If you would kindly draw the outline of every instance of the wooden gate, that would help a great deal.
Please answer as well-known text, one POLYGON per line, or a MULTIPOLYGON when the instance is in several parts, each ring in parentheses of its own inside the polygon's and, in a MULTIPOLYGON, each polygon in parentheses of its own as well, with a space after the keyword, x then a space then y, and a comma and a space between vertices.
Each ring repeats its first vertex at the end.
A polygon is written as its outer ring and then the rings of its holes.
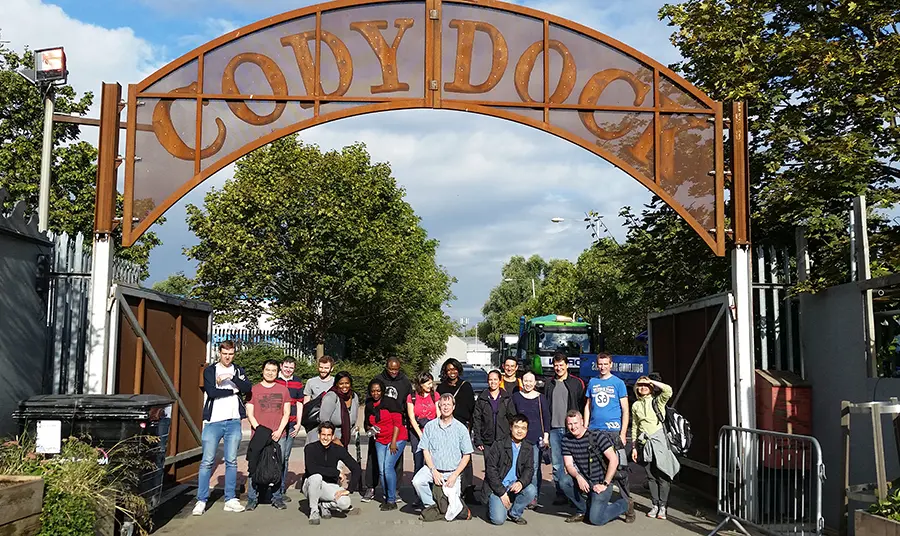
POLYGON ((721 426, 729 425, 735 410, 735 402, 729 388, 729 364, 733 362, 731 299, 729 294, 722 294, 687 303, 649 316, 649 345, 652 369, 662 375, 662 381, 673 386, 674 394, 671 403, 690 423, 693 435, 692 446, 686 457, 679 458, 682 464, 679 482, 711 498, 716 496, 717 437, 721 426))
POLYGON ((201 390, 203 369, 207 363, 213 309, 206 303, 177 297, 127 285, 117 285, 115 295, 123 298, 114 330, 117 358, 114 371, 110 370, 115 393, 152 394, 171 396, 166 384, 170 381, 184 404, 174 404, 166 460, 168 480, 183 481, 195 477, 198 471, 202 448, 192 432, 188 418, 198 427, 202 421, 203 394, 201 390), (143 339, 136 334, 125 311, 124 306, 128 307, 146 336, 168 377, 168 382, 158 372, 143 339))

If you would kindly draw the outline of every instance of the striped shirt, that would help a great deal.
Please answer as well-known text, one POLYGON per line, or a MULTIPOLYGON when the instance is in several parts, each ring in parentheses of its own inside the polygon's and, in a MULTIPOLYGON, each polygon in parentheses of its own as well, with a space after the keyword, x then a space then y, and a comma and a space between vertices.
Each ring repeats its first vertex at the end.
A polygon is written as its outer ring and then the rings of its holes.
POLYGON ((456 469, 464 455, 473 453, 473 448, 468 429, 459 421, 454 418, 449 425, 444 425, 439 418, 430 421, 426 424, 418 447, 418 451, 428 450, 434 463, 435 468, 441 471, 452 471, 456 469))
POLYGON ((287 388, 291 398, 291 412, 289 420, 290 423, 297 423, 297 408, 296 404, 303 401, 303 384, 301 380, 295 376, 292 376, 288 379, 284 379, 279 372, 279 375, 274 382, 283 385, 287 388))
POLYGON ((609 449, 614 449, 614 445, 606 435, 594 430, 586 430, 581 438, 574 437, 570 433, 566 433, 562 441, 562 456, 572 456, 576 467, 579 473, 586 478, 591 486, 595 485, 605 478, 605 473, 607 466, 607 461, 603 453, 609 449), (591 455, 589 447, 591 434, 595 436, 596 451, 591 455))

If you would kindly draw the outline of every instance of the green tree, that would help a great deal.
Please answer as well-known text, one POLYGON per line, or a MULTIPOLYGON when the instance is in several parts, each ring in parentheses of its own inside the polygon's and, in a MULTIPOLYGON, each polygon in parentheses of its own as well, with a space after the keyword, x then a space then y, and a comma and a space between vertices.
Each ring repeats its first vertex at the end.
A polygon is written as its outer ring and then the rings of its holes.
POLYGON ((425 362, 440 354, 453 327, 439 307, 450 298, 451 277, 433 261, 438 242, 429 238, 385 163, 372 163, 364 145, 357 144, 326 153, 291 136, 259 149, 237 163, 235 177, 221 189, 207 193, 204 210, 188 205, 188 225, 201 241, 187 253, 198 262, 196 295, 211 302, 226 319, 252 322, 267 309, 280 327, 309 334, 321 345, 327 332, 345 334, 356 359, 367 359, 386 352, 407 351, 405 358, 425 362))
MULTIPOLYGON (((38 207, 44 112, 43 97, 39 89, 16 72, 20 68, 33 66, 33 54, 26 49, 21 55, 0 45, 0 188, 5 188, 9 193, 0 210, 8 210, 20 201, 25 201, 28 214, 36 213, 38 207)), ((49 227, 53 232, 82 233, 91 238, 93 232, 97 149, 88 143, 78 140, 80 134, 78 125, 66 123, 55 123, 53 129, 53 160, 51 164, 51 179, 49 227)), ((89 93, 78 96, 70 85, 55 87, 55 108, 58 113, 86 115, 93 101, 93 95, 89 93)), ((155 233, 146 233, 139 242, 130 248, 116 251, 118 257, 137 263, 142 267, 142 277, 147 278, 150 250, 160 243, 155 233)), ((118 228, 116 236, 120 244, 121 232, 118 228)))
POLYGON ((184 275, 184 272, 179 271, 163 280, 157 282, 152 285, 153 290, 188 298, 192 297, 193 289, 195 284, 194 280, 184 275))
POLYGON ((547 268, 547 262, 536 254, 526 260, 523 256, 514 256, 502 267, 500 284, 493 289, 482 309, 484 319, 479 325, 479 339, 489 346, 495 349, 499 348, 500 336, 506 333, 517 333, 520 315, 531 315, 539 308, 538 301, 532 294, 532 289, 538 290, 542 284, 542 276, 547 268))
POLYGON ((582 316, 587 320, 599 326, 604 338, 607 351, 617 354, 635 354, 643 351, 634 338, 646 328, 647 314, 650 312, 639 283, 624 263, 625 249, 608 238, 600 239, 593 247, 587 249, 579 256, 574 277, 576 284, 576 293, 582 316))
MULTIPOLYGON (((753 232, 755 241, 777 246, 793 246, 795 225, 805 225, 814 267, 812 289, 846 281, 848 272, 847 215, 851 198, 864 193, 871 207, 886 208, 898 201, 900 134, 897 118, 900 108, 900 42, 900 14, 894 1, 821 0, 814 2, 761 0, 692 0, 663 6, 659 15, 678 29, 670 38, 686 60, 673 66, 715 99, 749 101, 753 232)), ((870 221, 874 272, 897 271, 896 231, 874 211, 870 221)))
POLYGON ((667 307, 727 290, 730 285, 730 261, 728 257, 717 257, 687 223, 670 207, 655 196, 639 216, 632 213, 631 207, 624 207, 620 213, 626 220, 627 240, 616 253, 623 271, 634 286, 644 311, 658 311, 667 307))

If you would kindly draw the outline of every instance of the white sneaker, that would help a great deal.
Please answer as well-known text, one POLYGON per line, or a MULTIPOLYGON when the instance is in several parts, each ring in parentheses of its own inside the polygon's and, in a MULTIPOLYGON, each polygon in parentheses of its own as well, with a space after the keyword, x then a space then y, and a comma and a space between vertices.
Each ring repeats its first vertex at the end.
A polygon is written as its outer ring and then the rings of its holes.
POLYGON ((229 512, 244 512, 245 508, 236 497, 225 502, 224 507, 224 511, 229 512))
POLYGON ((200 516, 204 514, 206 509, 206 502, 197 501, 192 511, 192 516, 200 516))

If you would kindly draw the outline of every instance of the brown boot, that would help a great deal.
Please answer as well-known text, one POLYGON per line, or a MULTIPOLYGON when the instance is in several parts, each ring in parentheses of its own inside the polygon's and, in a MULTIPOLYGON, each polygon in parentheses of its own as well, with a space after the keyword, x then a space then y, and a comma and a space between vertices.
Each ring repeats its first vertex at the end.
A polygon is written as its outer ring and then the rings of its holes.
POLYGON ((635 523, 636 517, 634 507, 634 502, 632 498, 627 501, 628 506, 625 515, 625 523, 635 523))

